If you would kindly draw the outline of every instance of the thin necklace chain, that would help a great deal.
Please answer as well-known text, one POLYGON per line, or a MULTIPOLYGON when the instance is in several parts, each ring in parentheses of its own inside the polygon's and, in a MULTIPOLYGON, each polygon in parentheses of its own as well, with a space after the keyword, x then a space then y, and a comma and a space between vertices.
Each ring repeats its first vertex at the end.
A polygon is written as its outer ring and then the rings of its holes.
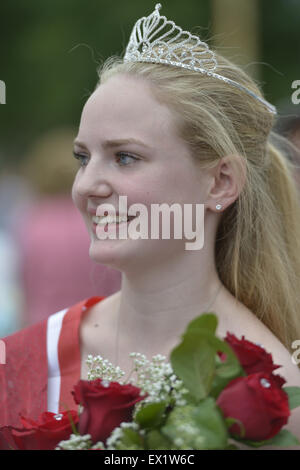
MULTIPOLYGON (((116 355, 115 364, 117 367, 118 363, 118 359, 119 355, 118 356, 119 350, 119 334, 120 316, 120 309, 118 313, 117 326, 117 331, 115 345, 115 349, 116 355)), ((204 310, 203 308, 203 312, 208 311, 212 307, 216 300, 220 292, 223 285, 222 283, 221 283, 213 297, 210 301, 208 305, 204 310)))

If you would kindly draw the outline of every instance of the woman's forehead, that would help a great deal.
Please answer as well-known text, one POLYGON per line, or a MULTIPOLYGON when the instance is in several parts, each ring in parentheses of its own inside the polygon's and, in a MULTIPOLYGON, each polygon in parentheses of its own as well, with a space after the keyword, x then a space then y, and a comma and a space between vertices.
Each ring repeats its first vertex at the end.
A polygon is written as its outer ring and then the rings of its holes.
POLYGON ((83 108, 80 125, 80 134, 94 132, 99 133, 100 128, 106 138, 135 137, 140 140, 143 140, 146 145, 151 146, 155 142, 169 137, 173 139, 176 137, 171 111, 164 105, 157 102, 143 82, 137 81, 137 86, 134 90, 132 85, 129 90, 128 81, 116 80, 112 80, 119 77, 113 77, 102 85, 100 85, 90 97, 83 108))
POLYGON ((118 76, 111 78, 106 82, 98 87, 89 98, 84 106, 83 113, 101 117, 106 116, 128 120, 130 120, 131 116, 146 120, 150 118, 157 120, 157 119, 166 120, 171 114, 169 109, 156 100, 149 86, 144 81, 136 80, 133 78, 128 79, 127 77, 123 80, 118 76))

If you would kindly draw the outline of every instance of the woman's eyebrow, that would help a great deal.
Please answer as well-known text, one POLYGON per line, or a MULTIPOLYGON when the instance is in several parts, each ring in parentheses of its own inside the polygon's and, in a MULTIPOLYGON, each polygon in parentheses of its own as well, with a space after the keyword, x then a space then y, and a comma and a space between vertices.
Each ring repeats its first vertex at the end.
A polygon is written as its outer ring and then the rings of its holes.
MULTIPOLYGON (((129 138, 125 139, 107 140, 102 143, 103 148, 107 149, 108 148, 118 147, 123 145, 132 143, 140 145, 148 149, 150 149, 150 147, 141 141, 137 139, 133 138, 129 138)), ((76 140, 74 140, 74 145, 77 145, 83 147, 87 147, 83 142, 76 140)))

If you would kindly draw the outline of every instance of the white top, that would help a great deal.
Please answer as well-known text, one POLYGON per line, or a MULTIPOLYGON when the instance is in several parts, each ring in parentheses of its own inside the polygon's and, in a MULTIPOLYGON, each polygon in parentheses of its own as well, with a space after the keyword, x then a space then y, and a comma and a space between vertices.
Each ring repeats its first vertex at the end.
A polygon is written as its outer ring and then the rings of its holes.
POLYGON ((58 354, 58 343, 60 335, 63 320, 64 316, 68 310, 68 307, 62 310, 53 314, 48 317, 47 326, 47 347, 48 369, 48 400, 47 409, 49 412, 58 413, 59 409, 60 386, 61 382, 61 377, 59 365, 58 354))

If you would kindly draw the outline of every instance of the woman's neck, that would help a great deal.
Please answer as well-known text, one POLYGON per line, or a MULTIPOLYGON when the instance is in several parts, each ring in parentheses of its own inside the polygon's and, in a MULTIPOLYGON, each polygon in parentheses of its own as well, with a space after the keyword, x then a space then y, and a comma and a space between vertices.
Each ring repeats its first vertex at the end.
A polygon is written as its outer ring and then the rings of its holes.
MULTIPOLYGON (((216 299, 220 294, 223 286, 213 266, 208 267, 202 275, 196 270, 180 269, 172 270, 169 264, 165 274, 161 266, 159 273, 155 274, 155 269, 151 269, 152 279, 149 279, 149 271, 136 276, 123 274, 122 279, 122 286, 118 299, 114 322, 116 326, 116 349, 121 352, 127 349, 127 353, 132 351, 150 354, 158 353, 177 344, 180 337, 188 323, 194 318, 209 309, 213 310, 216 299)), ((120 355, 116 353, 118 361, 120 355)))

